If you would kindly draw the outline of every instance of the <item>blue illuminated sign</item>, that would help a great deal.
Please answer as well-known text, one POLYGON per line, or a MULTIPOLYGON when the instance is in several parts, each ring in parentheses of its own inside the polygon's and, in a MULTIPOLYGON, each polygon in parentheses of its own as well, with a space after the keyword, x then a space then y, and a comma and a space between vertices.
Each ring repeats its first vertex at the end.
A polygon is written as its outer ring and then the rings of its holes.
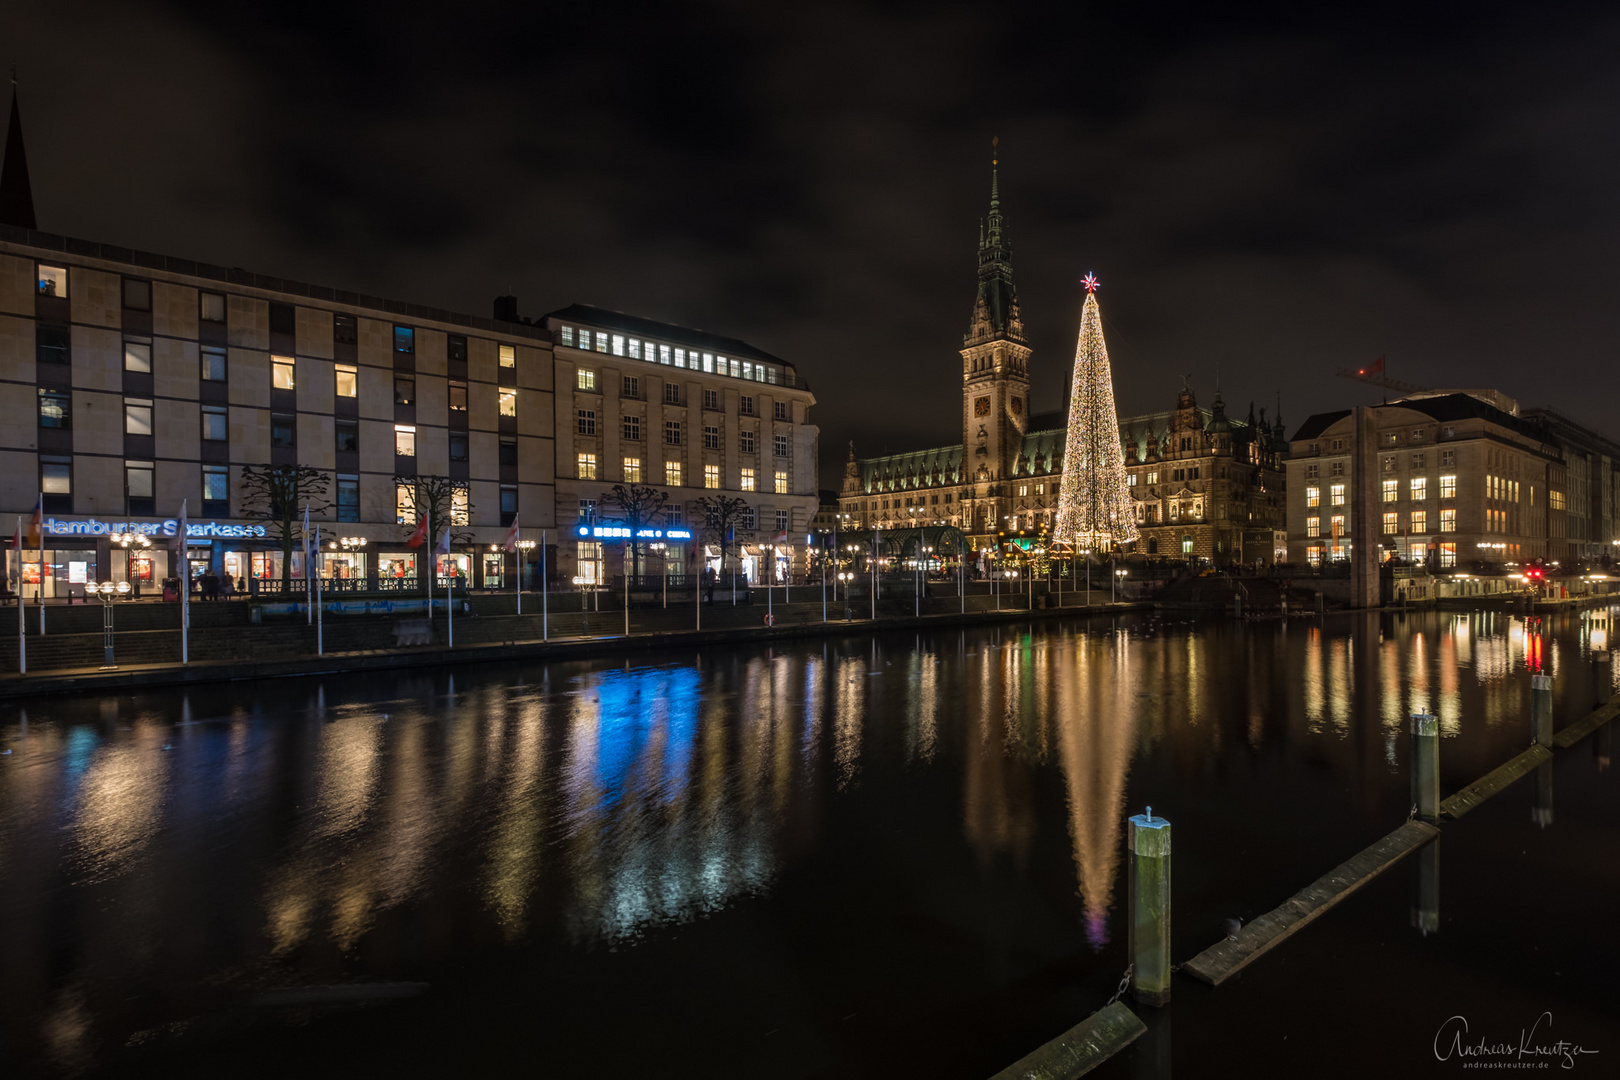
MULTIPOLYGON (((576 527, 576 533, 579 537, 601 540, 623 540, 632 538, 632 531, 629 527, 620 525, 582 525, 576 527)), ((663 528, 643 527, 633 531, 634 538, 650 540, 692 540, 692 532, 684 528, 663 528)))

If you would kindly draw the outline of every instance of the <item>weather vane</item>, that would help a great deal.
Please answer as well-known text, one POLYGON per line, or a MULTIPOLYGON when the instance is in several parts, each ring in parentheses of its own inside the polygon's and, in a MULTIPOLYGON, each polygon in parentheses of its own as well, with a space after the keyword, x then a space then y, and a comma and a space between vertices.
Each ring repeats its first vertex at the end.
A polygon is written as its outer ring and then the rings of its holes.
POLYGON ((1086 287, 1088 292, 1094 293, 1100 283, 1094 274, 1089 272, 1082 280, 1082 284, 1086 287))

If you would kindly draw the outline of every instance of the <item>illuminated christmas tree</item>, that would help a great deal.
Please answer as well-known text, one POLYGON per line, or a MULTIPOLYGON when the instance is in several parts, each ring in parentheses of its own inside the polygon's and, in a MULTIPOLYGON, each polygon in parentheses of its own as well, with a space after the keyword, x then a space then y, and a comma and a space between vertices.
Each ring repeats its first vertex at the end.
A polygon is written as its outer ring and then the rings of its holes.
POLYGON ((1097 279, 1089 273, 1084 280, 1087 290, 1078 340, 1054 540, 1071 546, 1075 551, 1104 551, 1136 540, 1138 536, 1124 463, 1109 361, 1096 298, 1097 279))

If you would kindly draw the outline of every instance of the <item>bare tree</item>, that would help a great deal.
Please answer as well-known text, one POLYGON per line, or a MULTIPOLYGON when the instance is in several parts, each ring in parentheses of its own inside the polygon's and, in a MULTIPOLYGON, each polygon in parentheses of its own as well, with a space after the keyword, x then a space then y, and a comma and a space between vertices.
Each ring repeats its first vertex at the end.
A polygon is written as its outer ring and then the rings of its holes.
POLYGON ((628 527, 630 535, 625 542, 631 557, 623 571, 628 575, 640 572, 643 540, 639 535, 641 530, 655 526, 662 520, 669 495, 659 489, 637 485, 626 486, 619 483, 602 496, 601 503, 617 510, 624 525, 628 527))
MULTIPOLYGON (((408 535, 414 532, 423 517, 428 523, 426 546, 430 562, 437 562, 431 553, 436 550, 440 536, 447 531, 466 526, 471 519, 470 487, 468 482, 441 475, 394 476, 394 480, 399 506, 400 524, 408 535)), ((471 542, 471 533, 451 531, 452 542, 464 545, 471 542)))
POLYGON ((725 558, 728 546, 728 536, 734 526, 741 521, 748 505, 744 498, 720 495, 711 497, 700 497, 696 502, 704 518, 703 531, 705 536, 712 536, 721 548, 722 553, 721 572, 725 572, 725 558))
POLYGON ((283 553, 281 580, 290 582, 292 555, 295 545, 302 537, 302 520, 306 504, 311 515, 323 515, 332 508, 326 498, 330 477, 323 471, 303 464, 278 466, 264 465, 246 465, 242 467, 239 489, 242 517, 263 522, 268 532, 281 542, 283 553))

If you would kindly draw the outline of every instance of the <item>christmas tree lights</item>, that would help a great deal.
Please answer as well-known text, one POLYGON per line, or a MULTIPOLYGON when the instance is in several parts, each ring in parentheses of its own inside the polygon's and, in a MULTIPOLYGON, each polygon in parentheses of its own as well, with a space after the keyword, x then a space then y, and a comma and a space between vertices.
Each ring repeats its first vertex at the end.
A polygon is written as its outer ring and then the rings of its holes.
POLYGON ((1096 298, 1097 279, 1089 273, 1083 281, 1087 289, 1077 347, 1054 540, 1078 551, 1105 551, 1138 539, 1132 500, 1128 489, 1109 361, 1096 298))

